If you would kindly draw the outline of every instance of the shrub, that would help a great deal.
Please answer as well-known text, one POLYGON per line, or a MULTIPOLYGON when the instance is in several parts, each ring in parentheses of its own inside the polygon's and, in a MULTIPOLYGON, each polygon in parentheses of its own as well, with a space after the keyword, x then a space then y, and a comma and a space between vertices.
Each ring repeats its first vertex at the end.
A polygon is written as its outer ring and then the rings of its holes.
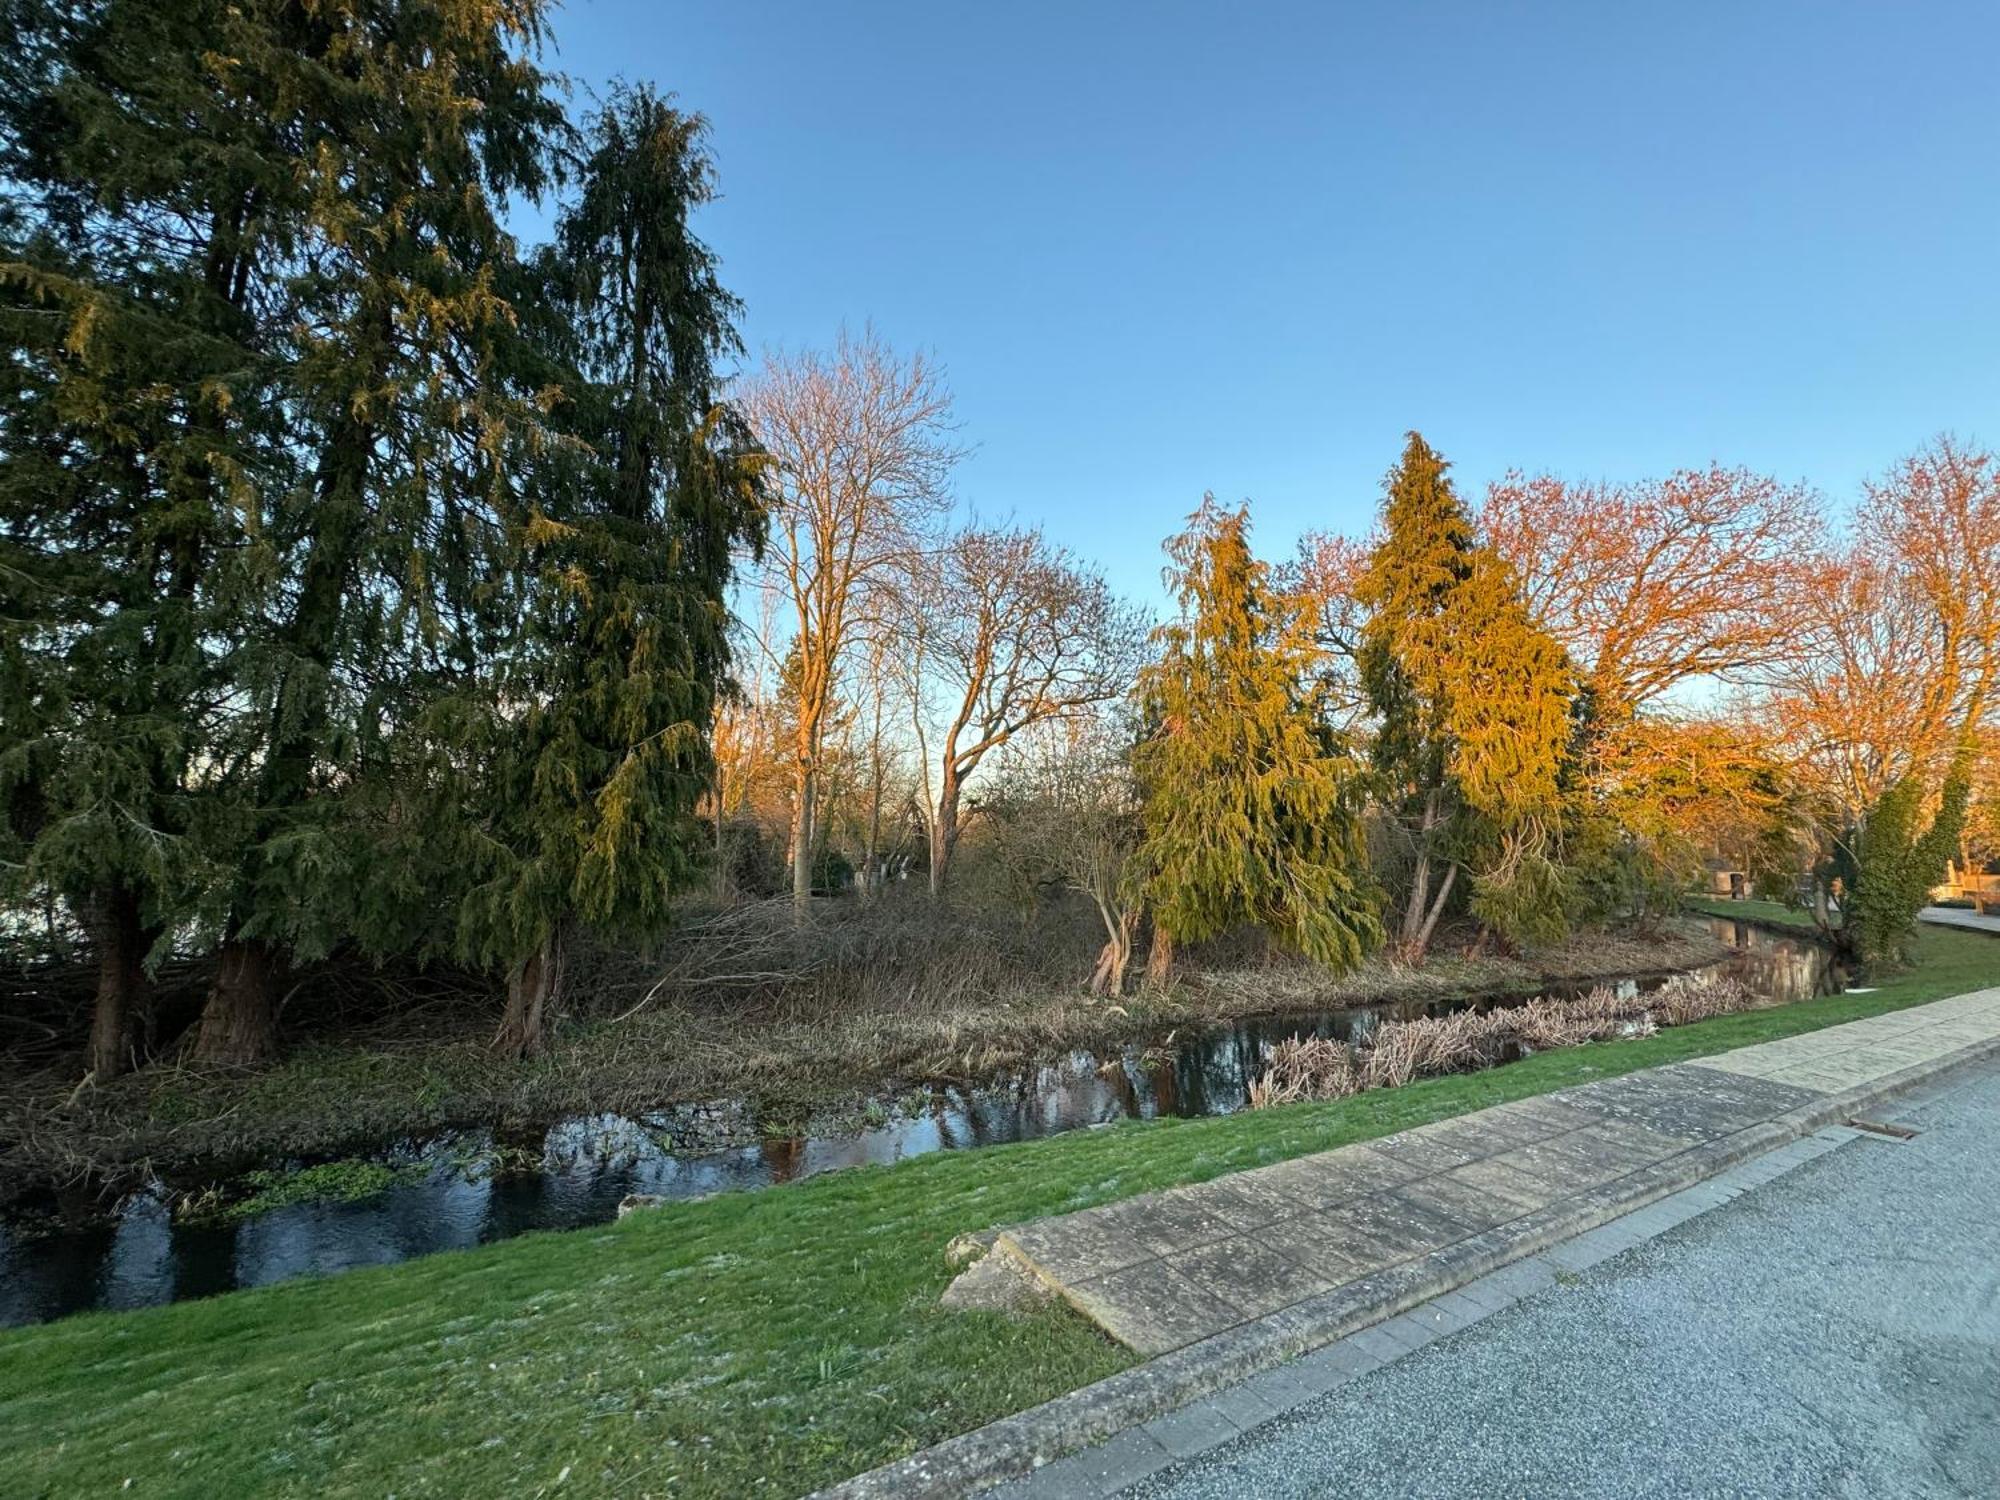
POLYGON ((1678 1026, 1751 1008, 1758 998, 1740 980, 1725 975, 1703 974, 1678 975, 1645 999, 1651 1003, 1656 1020, 1663 1026, 1678 1026))
POLYGON ((1375 1029, 1359 1062, 1364 1088, 1398 1087, 1416 1077, 1436 1076, 1475 1069, 1496 1060, 1491 1055, 1494 1030, 1490 1013, 1463 1010, 1405 1021, 1385 1023, 1375 1029))
POLYGON ((1265 1073, 1250 1085, 1250 1105, 1256 1108, 1311 1099, 1336 1099, 1358 1092, 1363 1086, 1355 1067, 1353 1050, 1346 1044, 1330 1037, 1290 1038, 1275 1045, 1265 1073))
POLYGON ((1538 997, 1522 1004, 1483 1011, 1468 1009, 1379 1025, 1358 1049, 1323 1038, 1290 1039, 1274 1047, 1267 1070, 1249 1089, 1252 1108, 1304 1100, 1341 1098, 1364 1089, 1398 1087, 1417 1078, 1477 1070, 1497 1064, 1522 1051, 1545 1051, 1608 1039, 1652 1035, 1660 1026, 1676 1026, 1752 1007, 1758 997, 1737 978, 1714 974, 1682 974, 1649 994, 1622 995, 1602 985, 1576 998, 1538 997))

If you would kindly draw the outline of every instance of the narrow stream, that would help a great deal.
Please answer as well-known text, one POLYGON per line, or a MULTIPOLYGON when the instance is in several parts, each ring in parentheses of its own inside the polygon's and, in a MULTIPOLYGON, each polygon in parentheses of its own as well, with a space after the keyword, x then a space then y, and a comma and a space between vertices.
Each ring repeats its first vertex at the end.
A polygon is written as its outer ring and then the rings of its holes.
MULTIPOLYGON (((1292 1036, 1361 1036, 1381 1019, 1418 1014, 1423 1008, 1357 1008, 1254 1021, 1096 1051, 1078 1051, 975 1087, 938 1086, 871 1102, 860 1128, 782 1138, 760 1136, 753 1115, 736 1100, 672 1108, 642 1117, 600 1115, 565 1118, 529 1139, 497 1140, 489 1129, 458 1130, 386 1144, 374 1159, 399 1170, 395 1184, 362 1200, 295 1203, 234 1222, 177 1221, 157 1190, 131 1195, 108 1224, 99 1213, 80 1226, 50 1214, 0 1223, 0 1325, 41 1321, 88 1309, 140 1307, 476 1245, 536 1229, 576 1227, 610 1220, 628 1193, 683 1198, 727 1189, 763 1187, 845 1167, 893 1161, 927 1152, 1018 1141, 1130 1118, 1220 1115, 1241 1110, 1273 1044, 1292 1036)), ((1723 965, 1773 1005, 1811 998, 1839 985, 1823 947, 1741 922, 1716 918, 1710 929, 1739 951, 1723 965)))

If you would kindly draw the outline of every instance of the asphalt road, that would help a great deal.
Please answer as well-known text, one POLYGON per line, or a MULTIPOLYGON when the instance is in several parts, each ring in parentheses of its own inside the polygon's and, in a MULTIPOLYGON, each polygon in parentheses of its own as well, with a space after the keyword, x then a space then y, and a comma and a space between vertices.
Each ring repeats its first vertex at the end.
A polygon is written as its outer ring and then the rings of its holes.
POLYGON ((1124 1492, 1146 1500, 1316 1496, 1475 1497, 1650 1496, 1864 1497, 2000 1496, 2000 1068, 1986 1067, 1884 1111, 1922 1131, 1911 1141, 1857 1140, 1561 1284, 1124 1492))

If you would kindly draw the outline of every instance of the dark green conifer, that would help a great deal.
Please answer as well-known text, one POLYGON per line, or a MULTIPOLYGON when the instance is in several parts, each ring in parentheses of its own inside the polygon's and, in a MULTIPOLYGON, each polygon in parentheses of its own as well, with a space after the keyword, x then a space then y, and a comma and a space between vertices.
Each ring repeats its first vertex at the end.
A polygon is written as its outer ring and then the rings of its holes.
POLYGON ((7 806, 0 869, 16 888, 63 898, 91 934, 100 966, 89 1068, 101 1079, 129 1064, 141 1022, 142 964, 164 935, 196 919, 214 873, 200 855, 199 810, 231 699, 230 654, 272 566, 258 523, 260 494, 285 488, 293 469, 278 423, 273 342, 285 310, 268 277, 284 246, 291 179, 270 152, 275 121, 238 105, 216 86, 217 56, 260 46, 261 24, 224 5, 157 6, 108 0, 67 6, 14 5, 6 10, 7 70, 0 86, 0 169, 9 185, 0 225, 0 318, 14 354, 0 373, 0 801, 7 806))
POLYGON ((517 315, 502 295, 515 254, 500 217, 509 195, 538 193, 563 117, 532 54, 542 36, 541 0, 359 0, 312 8, 260 0, 241 9, 265 29, 215 74, 214 87, 242 109, 275 116, 284 165, 305 191, 283 269, 291 315, 282 376, 287 435, 303 470, 296 485, 263 495, 260 524, 280 562, 233 672, 241 706, 220 762, 213 841, 234 868, 222 895, 217 979, 199 1029, 197 1055, 215 1061, 256 1060, 274 1050, 276 985, 284 966, 350 945, 361 954, 387 954, 427 940, 430 914, 457 904, 459 871, 406 858, 418 840, 400 808, 413 726, 483 671, 506 601, 494 578, 507 567, 506 458, 525 449, 539 414, 495 379, 495 358, 517 315))
POLYGON ((718 283, 713 253, 691 232, 688 215, 714 191, 701 123, 645 89, 620 90, 590 124, 578 200, 564 212, 543 270, 546 318, 528 329, 542 346, 533 384, 557 390, 553 420, 562 437, 528 471, 516 533, 525 571, 523 627, 504 657, 488 819, 479 836, 486 876, 466 908, 461 940, 470 954, 506 968, 509 1000, 496 1045, 515 1054, 537 1050, 560 982, 566 937, 576 927, 628 939, 663 927, 672 898, 701 878, 706 838, 695 811, 712 778, 709 727, 728 663, 726 592, 734 549, 761 537, 758 471, 748 432, 721 395, 715 360, 736 350, 736 302, 718 283))

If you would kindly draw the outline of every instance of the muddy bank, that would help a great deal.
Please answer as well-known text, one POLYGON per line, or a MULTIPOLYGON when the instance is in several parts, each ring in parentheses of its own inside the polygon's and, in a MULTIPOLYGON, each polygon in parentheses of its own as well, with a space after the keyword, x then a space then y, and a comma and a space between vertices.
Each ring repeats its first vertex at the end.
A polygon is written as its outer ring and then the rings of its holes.
MULTIPOLYGON (((1242 1109, 1275 1052, 1296 1037, 1362 1040, 1389 1019, 1512 1006, 1523 996, 1519 990, 1498 998, 1409 999, 1161 1029, 1030 1059, 967 1082, 946 1080, 853 1094, 798 1119, 737 1095, 638 1110, 579 1113, 534 1125, 457 1127, 377 1137, 362 1154, 332 1159, 296 1156, 240 1177, 205 1177, 195 1170, 151 1172, 136 1190, 108 1196, 104 1183, 33 1195, 0 1219, 0 1322, 32 1321, 90 1307, 140 1306, 468 1246, 534 1229, 576 1227, 611 1219, 628 1193, 666 1199, 777 1184, 831 1170, 946 1150, 1035 1138, 1127 1119, 1225 1114, 1242 1109)), ((1716 925, 1729 943, 1702 947, 1699 955, 1730 954, 1721 967, 1773 1004, 1808 998, 1831 982, 1824 952, 1797 939, 1716 925)), ((1579 994, 1591 980, 1534 985, 1534 993, 1579 994)))
POLYGON ((0 1084, 0 1202, 61 1188, 117 1189, 149 1174, 217 1178, 285 1158, 331 1156, 401 1137, 476 1126, 507 1140, 528 1140, 564 1116, 671 1114, 685 1137, 716 1127, 715 1149, 767 1135, 790 1137, 904 1086, 968 1086, 1026 1062, 1269 1018, 1357 1008, 1407 1015, 1446 999, 1534 993, 1553 987, 1669 974, 1720 961, 1730 948, 1702 923, 1681 921, 1650 934, 1595 934, 1527 959, 1441 955, 1417 969, 1375 960, 1336 980, 1298 962, 1186 973, 1167 987, 1110 1004, 1067 991, 1013 991, 931 1005, 917 993, 895 1008, 653 1006, 620 1020, 566 1025, 548 1056, 522 1064, 499 1061, 486 1048, 488 1017, 469 1016, 419 1035, 364 1035, 302 1044, 270 1069, 196 1071, 163 1066, 81 1092, 66 1069, 13 1075, 0 1084), (758 1124, 745 1124, 739 1101, 748 1100, 758 1124))

